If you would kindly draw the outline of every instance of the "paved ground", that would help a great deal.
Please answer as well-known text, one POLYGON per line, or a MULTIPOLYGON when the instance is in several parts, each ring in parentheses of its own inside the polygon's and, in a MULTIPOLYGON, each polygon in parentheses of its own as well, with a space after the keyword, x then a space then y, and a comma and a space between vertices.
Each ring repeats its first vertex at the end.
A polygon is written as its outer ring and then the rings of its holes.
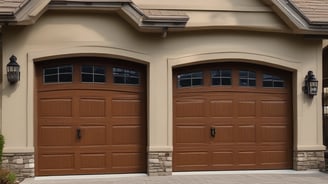
POLYGON ((22 182, 22 184, 91 184, 89 183, 96 184, 328 184, 328 174, 323 173, 315 171, 307 172, 291 172, 290 171, 283 173, 269 173, 271 172, 263 173, 224 173, 205 174, 207 173, 199 174, 197 173, 193 174, 166 176, 151 177, 149 176, 118 176, 114 177, 108 176, 100 176, 82 177, 64 178, 60 177, 48 178, 44 178, 28 179, 22 182))

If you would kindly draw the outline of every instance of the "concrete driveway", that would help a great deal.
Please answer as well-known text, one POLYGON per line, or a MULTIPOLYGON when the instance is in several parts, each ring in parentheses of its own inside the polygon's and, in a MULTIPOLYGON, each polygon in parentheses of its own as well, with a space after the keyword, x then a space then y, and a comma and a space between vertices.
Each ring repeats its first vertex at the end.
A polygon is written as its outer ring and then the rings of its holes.
POLYGON ((206 172, 202 173, 198 172, 188 173, 176 173, 172 176, 160 176, 152 177, 144 175, 104 175, 82 176, 54 177, 44 177, 32 178, 24 180, 21 184, 91 184, 89 183, 96 184, 328 184, 328 174, 315 171, 308 171, 304 172, 296 171, 251 171, 247 172, 240 171, 242 172, 206 172))

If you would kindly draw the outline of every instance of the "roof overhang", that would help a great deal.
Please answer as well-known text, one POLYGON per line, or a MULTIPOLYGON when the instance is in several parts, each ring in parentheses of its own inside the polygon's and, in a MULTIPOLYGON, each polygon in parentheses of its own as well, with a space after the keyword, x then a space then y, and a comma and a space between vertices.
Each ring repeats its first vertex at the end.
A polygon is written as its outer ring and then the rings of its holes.
POLYGON ((189 18, 184 12, 180 11, 148 10, 142 10, 137 7, 131 0, 91 0, 88 1, 84 0, 27 0, 19 9, 19 11, 13 12, 8 12, 8 14, 0 14, 0 24, 13 25, 29 25, 34 23, 45 11, 50 10, 88 10, 112 12, 116 12, 141 31, 147 31, 162 32, 170 28, 181 28, 185 27, 186 23, 188 22, 189 18))
POLYGON ((290 0, 261 0, 270 6, 277 14, 291 29, 294 33, 299 34, 312 35, 316 38, 327 37, 328 33, 328 22, 322 21, 314 21, 310 19, 306 16, 294 2, 290 0))

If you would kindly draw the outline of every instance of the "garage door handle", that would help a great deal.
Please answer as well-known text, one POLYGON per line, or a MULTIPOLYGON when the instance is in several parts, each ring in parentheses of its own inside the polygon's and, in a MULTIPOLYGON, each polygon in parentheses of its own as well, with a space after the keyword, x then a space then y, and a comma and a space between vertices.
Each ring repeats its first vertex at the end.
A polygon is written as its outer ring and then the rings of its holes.
POLYGON ((215 137, 216 133, 216 128, 215 127, 211 127, 211 132, 210 130, 211 137, 215 137))
POLYGON ((77 139, 79 139, 79 141, 82 137, 81 133, 81 129, 79 128, 77 128, 76 135, 77 135, 77 139))

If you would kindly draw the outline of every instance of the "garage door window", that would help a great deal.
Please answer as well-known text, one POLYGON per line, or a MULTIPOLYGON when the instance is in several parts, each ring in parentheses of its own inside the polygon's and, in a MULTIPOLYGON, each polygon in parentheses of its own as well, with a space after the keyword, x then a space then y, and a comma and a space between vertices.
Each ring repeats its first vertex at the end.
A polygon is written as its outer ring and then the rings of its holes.
POLYGON ((240 86, 249 87, 255 87, 256 85, 256 72, 252 71, 244 70, 242 70, 238 73, 240 73, 240 86))
POLYGON ((81 80, 82 82, 99 83, 105 83, 106 79, 105 72, 105 67, 101 66, 89 65, 83 65, 81 68, 81 80))
POLYGON ((62 65, 64 66, 48 67, 43 69, 43 79, 44 83, 48 84, 55 83, 63 83, 72 82, 72 75, 73 69, 72 65, 62 65))
POLYGON ((113 79, 114 83, 119 84, 123 84, 136 85, 140 84, 140 73, 137 71, 129 69, 122 68, 116 67, 114 67, 113 70, 113 79))
POLYGON ((202 86, 203 84, 203 72, 194 72, 190 73, 184 73, 180 74, 177 76, 178 82, 178 87, 180 88, 185 87, 189 87, 202 86))
POLYGON ((215 70, 211 71, 212 86, 213 85, 224 86, 228 86, 232 85, 232 70, 215 70))
POLYGON ((281 88, 285 87, 285 83, 283 79, 282 79, 278 76, 273 75, 269 74, 263 74, 263 87, 270 88, 281 88))

